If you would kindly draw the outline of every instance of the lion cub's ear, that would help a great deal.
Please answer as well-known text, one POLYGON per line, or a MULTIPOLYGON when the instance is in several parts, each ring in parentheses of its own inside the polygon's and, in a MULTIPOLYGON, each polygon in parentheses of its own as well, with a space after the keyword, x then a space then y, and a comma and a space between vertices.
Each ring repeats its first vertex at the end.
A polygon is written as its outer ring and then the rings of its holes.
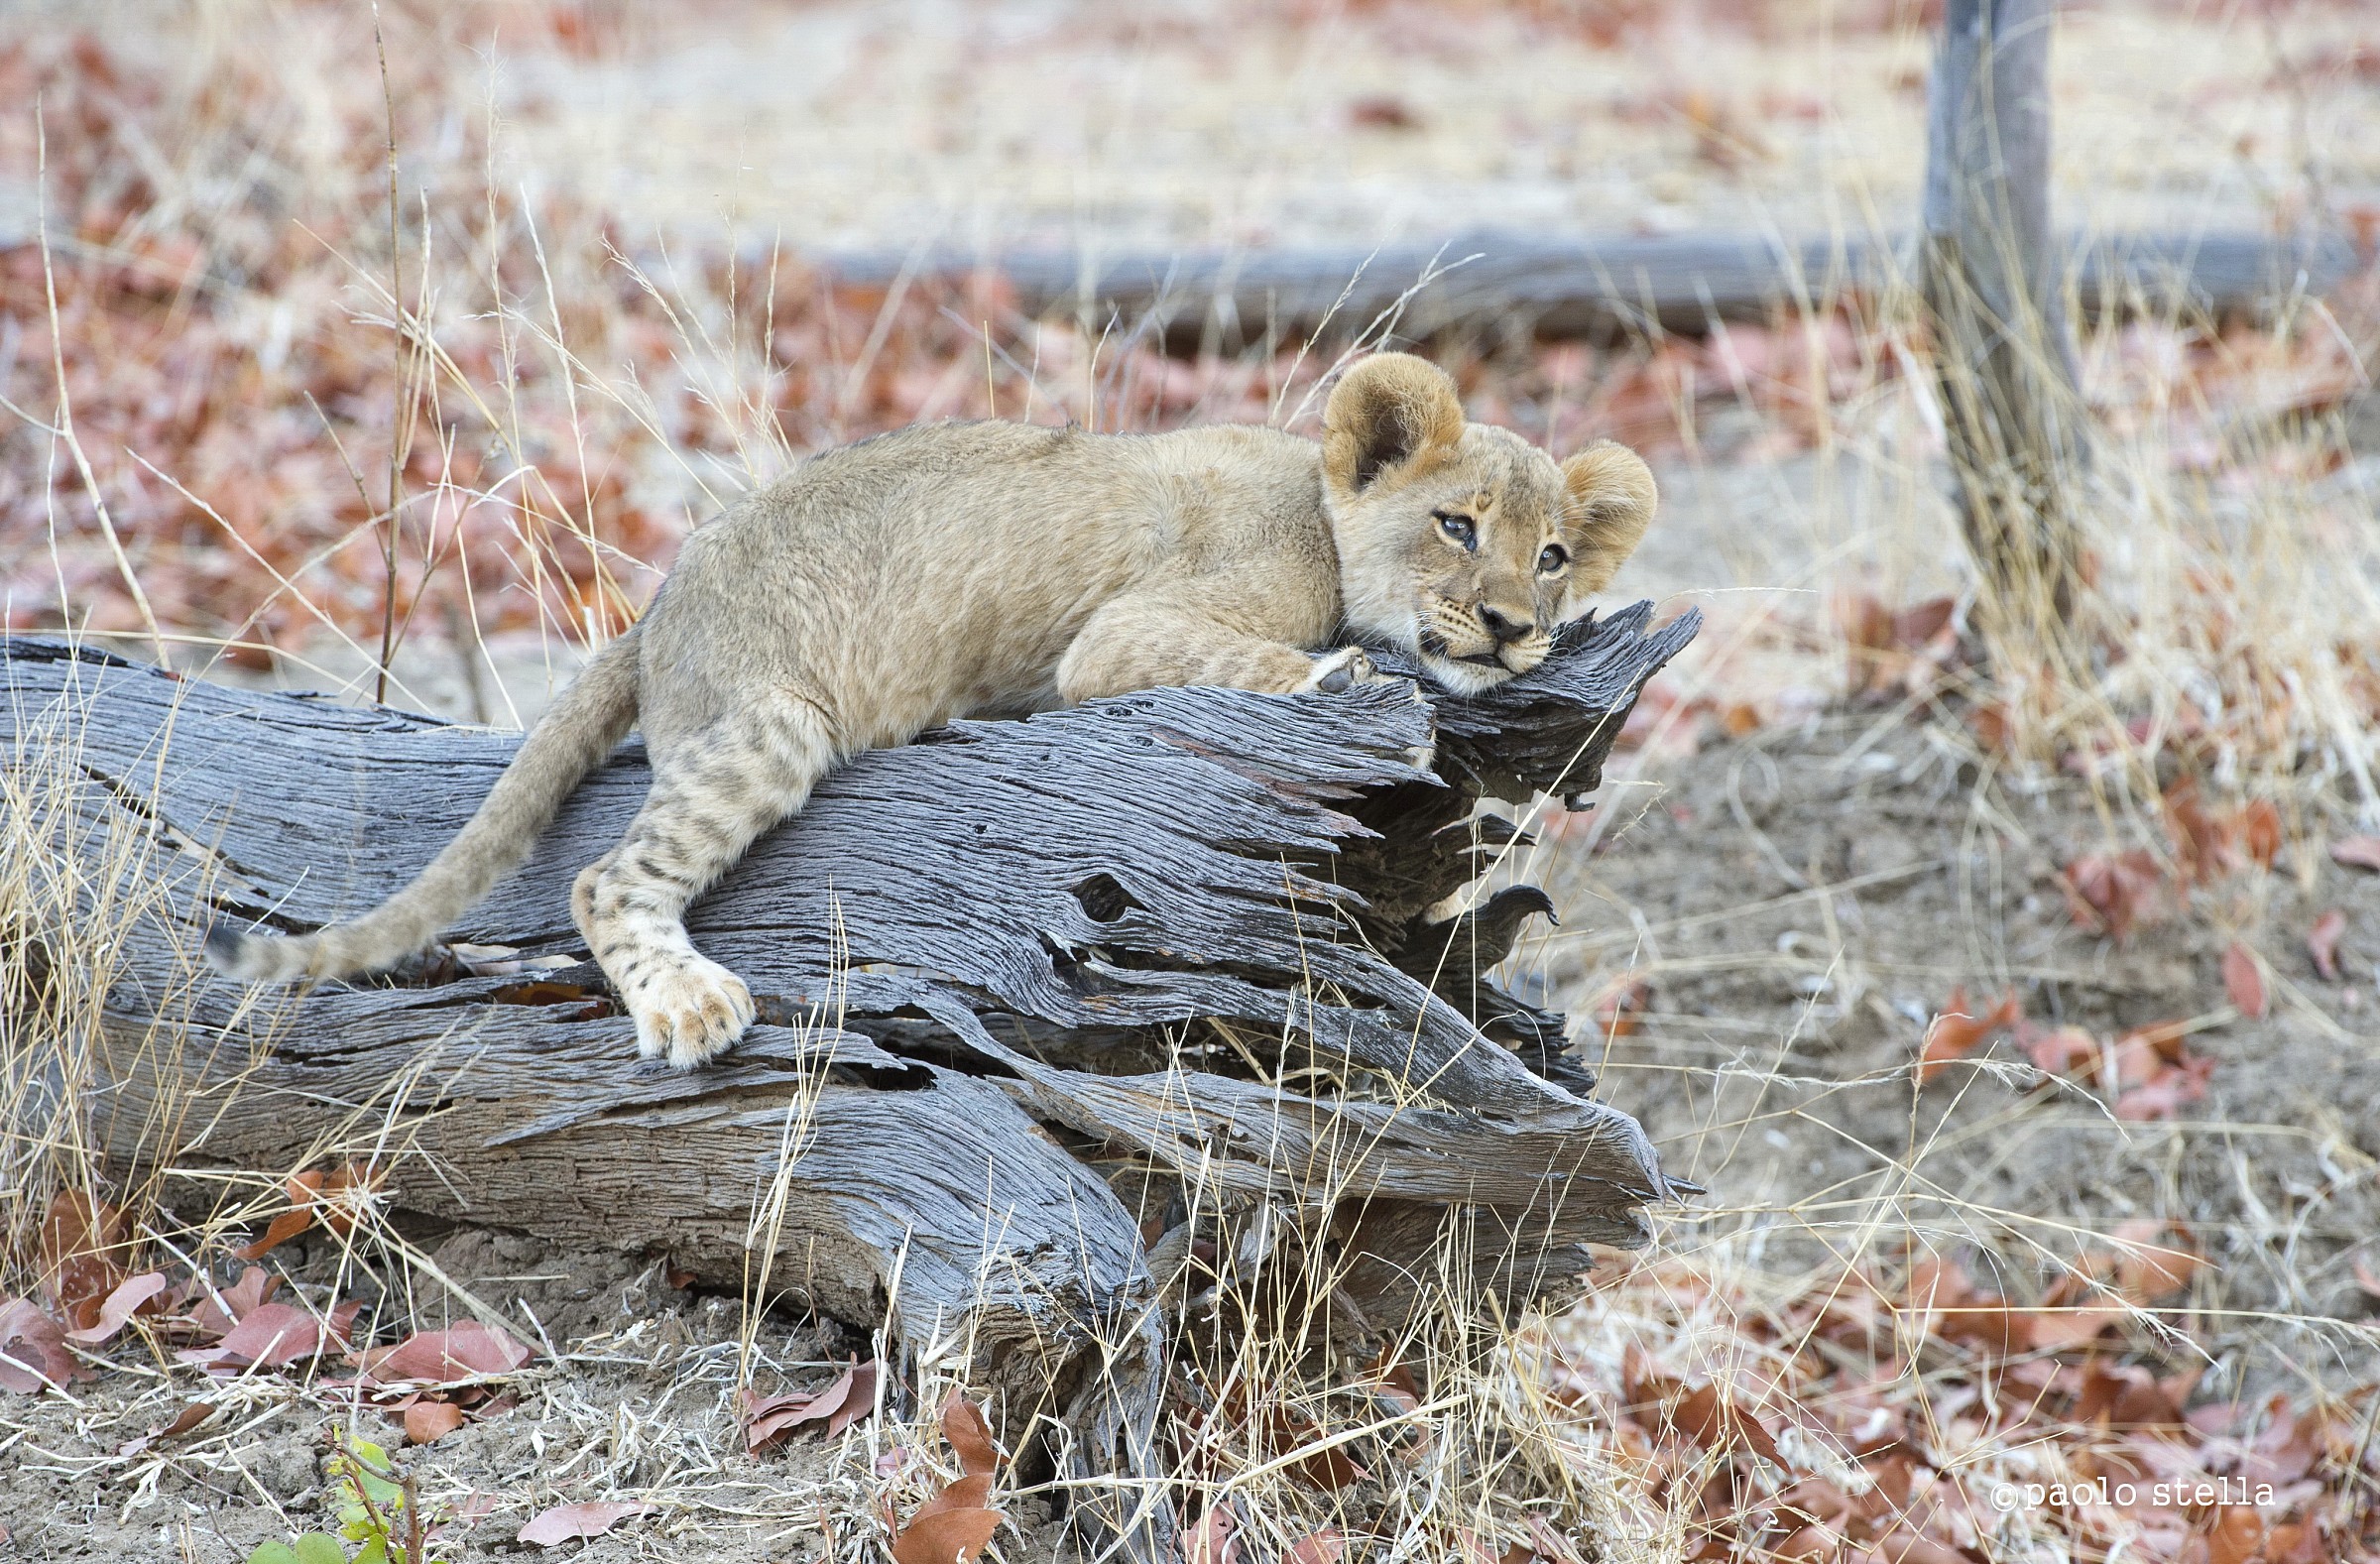
POLYGON ((1635 452, 1613 441, 1599 441, 1572 456, 1562 467, 1568 499, 1564 529, 1573 554, 1572 591, 1582 596, 1602 591, 1642 541, 1657 508, 1657 487, 1648 466, 1635 452))
POLYGON ((1362 360, 1345 372, 1328 401, 1325 414, 1324 468, 1332 490, 1349 496, 1368 488, 1383 472, 1458 443, 1466 422, 1454 382, 1444 371, 1420 358, 1403 353, 1378 353, 1362 360))

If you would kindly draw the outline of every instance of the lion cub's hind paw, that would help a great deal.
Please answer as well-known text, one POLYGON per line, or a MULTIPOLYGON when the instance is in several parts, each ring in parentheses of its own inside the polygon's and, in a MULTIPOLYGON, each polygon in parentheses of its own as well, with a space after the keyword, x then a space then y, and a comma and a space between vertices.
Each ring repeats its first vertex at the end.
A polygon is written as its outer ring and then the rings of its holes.
POLYGON ((1306 688, 1331 693, 1341 693, 1360 683, 1374 681, 1381 676, 1363 648, 1350 646, 1322 655, 1315 659, 1306 688))
POLYGON ((745 983, 721 965, 697 955, 645 983, 627 1002, 636 1023, 640 1055, 648 1058, 664 1057, 676 1069, 690 1069, 703 1064, 733 1044, 755 1018, 755 1004, 745 983))

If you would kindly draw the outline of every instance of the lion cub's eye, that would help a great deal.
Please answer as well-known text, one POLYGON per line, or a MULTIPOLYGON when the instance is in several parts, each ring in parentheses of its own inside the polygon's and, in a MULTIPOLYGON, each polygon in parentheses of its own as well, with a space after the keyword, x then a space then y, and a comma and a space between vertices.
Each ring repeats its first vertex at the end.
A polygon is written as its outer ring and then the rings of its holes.
POLYGON ((1476 547, 1477 540, 1476 524, 1469 518, 1444 512, 1434 512, 1440 530, 1447 539, 1468 550, 1476 547))
POLYGON ((1569 554, 1561 544, 1549 544, 1541 551, 1537 564, 1538 572, 1545 574, 1559 573, 1569 562, 1569 554))

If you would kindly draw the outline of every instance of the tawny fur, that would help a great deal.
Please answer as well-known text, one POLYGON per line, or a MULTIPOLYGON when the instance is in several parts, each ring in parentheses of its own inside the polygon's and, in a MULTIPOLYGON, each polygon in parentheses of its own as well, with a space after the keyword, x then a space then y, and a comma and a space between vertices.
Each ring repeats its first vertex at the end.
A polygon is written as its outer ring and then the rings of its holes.
POLYGON ((572 903, 577 926, 636 1022, 641 1052, 691 1067, 733 1043, 755 1014, 746 985, 691 947, 683 909, 841 760, 965 714, 1020 713, 1152 685, 1219 684, 1272 692, 1342 688, 1371 671, 1353 646, 1313 655, 1345 635, 1402 647, 1451 689, 1474 692, 1542 662, 1554 627, 1583 611, 1639 542, 1657 504, 1652 478, 1635 454, 1605 441, 1559 464, 1505 429, 1466 423, 1452 381, 1422 359, 1380 353, 1350 368, 1328 400, 1321 445, 1270 428, 1228 426, 1129 437, 1000 423, 923 425, 821 454, 691 535, 671 575, 637 628, 602 652, 539 722, 473 820, 408 888, 372 911, 301 938, 212 931, 207 954, 225 973, 256 981, 338 977, 386 965, 427 944, 521 861, 573 787, 635 725, 643 727, 654 781, 623 842, 577 877, 572 903))

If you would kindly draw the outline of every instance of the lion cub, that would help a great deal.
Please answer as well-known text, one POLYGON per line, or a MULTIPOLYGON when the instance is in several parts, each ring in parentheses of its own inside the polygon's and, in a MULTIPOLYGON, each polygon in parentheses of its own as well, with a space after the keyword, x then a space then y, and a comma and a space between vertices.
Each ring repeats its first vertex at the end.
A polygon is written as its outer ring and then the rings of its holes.
POLYGON ((652 760, 652 790, 623 840, 575 881, 574 921, 635 1021, 641 1053, 690 1068, 730 1046, 755 1016, 745 983, 692 948, 681 913, 761 833, 792 813, 838 761, 969 713, 1020 713, 1155 685, 1220 684, 1266 692, 1335 691, 1373 674, 1355 646, 1309 655, 1344 636, 1376 638, 1412 653, 1448 688, 1474 692, 1541 662, 1554 626, 1581 612, 1640 541, 1657 504, 1650 472, 1632 452, 1604 441, 1559 464, 1508 430, 1466 422, 1452 380, 1413 356, 1379 353, 1348 369, 1328 400, 1322 444, 1268 428, 1227 425, 1137 437, 995 422, 918 426, 821 454, 693 533, 642 622, 596 657, 532 732, 473 819, 410 886, 371 911, 300 938, 209 931, 206 951, 220 971, 254 981, 337 977, 388 964, 422 946, 521 862, 573 787, 639 723, 652 760))

